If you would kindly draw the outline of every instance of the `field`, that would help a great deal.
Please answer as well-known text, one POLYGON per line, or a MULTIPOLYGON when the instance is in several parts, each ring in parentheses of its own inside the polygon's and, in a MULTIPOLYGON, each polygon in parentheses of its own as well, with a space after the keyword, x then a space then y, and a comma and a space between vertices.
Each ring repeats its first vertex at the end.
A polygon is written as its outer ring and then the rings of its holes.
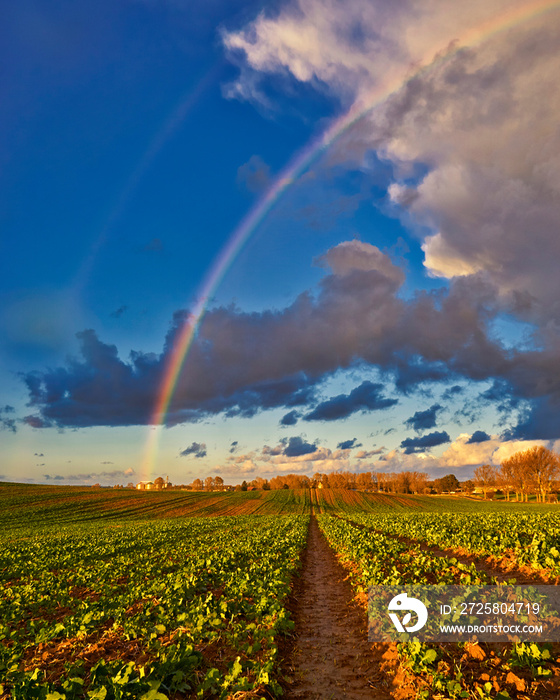
POLYGON ((416 583, 557 583, 560 575, 560 506, 483 501, 458 497, 398 496, 337 490, 263 491, 225 493, 157 492, 1 484, 0 489, 0 699, 25 700, 211 698, 471 698, 525 698, 560 698, 560 650, 554 645, 506 644, 368 644, 366 630, 365 593, 369 585, 416 583))

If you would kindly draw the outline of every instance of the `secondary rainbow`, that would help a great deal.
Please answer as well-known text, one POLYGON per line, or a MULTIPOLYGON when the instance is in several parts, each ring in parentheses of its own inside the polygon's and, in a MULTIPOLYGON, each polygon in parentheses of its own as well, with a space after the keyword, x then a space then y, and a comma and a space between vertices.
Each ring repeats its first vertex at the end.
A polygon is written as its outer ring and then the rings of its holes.
POLYGON ((115 203, 109 213, 107 219, 100 232, 75 276, 72 287, 74 295, 81 294, 89 279, 91 272, 101 250, 110 238, 110 234, 129 205, 142 179, 152 166, 157 157, 171 138, 175 135, 191 111, 198 103, 203 94, 218 76, 222 63, 218 62, 211 67, 183 97, 157 131, 132 172, 128 178, 115 203))
POLYGON ((241 221, 216 259, 212 268, 205 278, 197 296, 198 301, 179 333, 163 373, 163 379, 150 420, 150 425, 141 468, 141 479, 147 479, 153 471, 163 425, 183 366, 195 336, 197 328, 204 315, 209 300, 246 242, 279 199, 309 166, 316 160, 341 136, 357 122, 416 77, 432 69, 463 48, 475 45, 502 31, 560 7, 560 0, 540 0, 513 8, 470 29, 452 43, 431 50, 428 56, 405 75, 396 75, 357 101, 347 113, 333 122, 325 132, 313 140, 290 161, 264 195, 241 221))

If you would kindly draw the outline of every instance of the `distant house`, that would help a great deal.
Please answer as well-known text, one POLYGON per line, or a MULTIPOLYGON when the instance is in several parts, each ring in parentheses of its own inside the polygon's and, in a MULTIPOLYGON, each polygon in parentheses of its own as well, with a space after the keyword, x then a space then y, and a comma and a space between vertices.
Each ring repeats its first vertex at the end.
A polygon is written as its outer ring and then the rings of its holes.
POLYGON ((153 490, 154 488, 154 483, 151 481, 142 481, 137 484, 136 488, 139 490, 153 490))

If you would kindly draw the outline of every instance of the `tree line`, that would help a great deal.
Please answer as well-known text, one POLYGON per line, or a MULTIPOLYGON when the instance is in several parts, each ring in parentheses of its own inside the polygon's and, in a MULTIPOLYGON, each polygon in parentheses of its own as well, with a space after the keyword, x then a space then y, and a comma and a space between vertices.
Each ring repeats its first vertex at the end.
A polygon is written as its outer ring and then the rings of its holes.
POLYGON ((511 494, 515 494, 515 501, 528 501, 529 495, 535 495, 538 502, 545 502, 549 494, 558 488, 558 479, 560 475, 560 455, 542 446, 536 446, 516 453, 504 460, 498 468, 486 464, 477 468, 474 473, 474 481, 486 498, 487 494, 497 489, 505 493, 509 502, 511 494))
POLYGON ((186 487, 193 490, 219 490, 227 488, 235 488, 235 490, 266 490, 320 488, 334 488, 378 491, 392 493, 430 493, 435 486, 435 490, 455 490, 459 488, 459 481, 452 475, 433 481, 429 481, 428 476, 422 472, 409 471, 393 473, 375 472, 360 472, 338 471, 327 474, 323 473, 317 473, 310 477, 306 475, 294 474, 279 475, 271 478, 270 480, 258 477, 250 481, 245 481, 234 487, 225 486, 222 477, 207 477, 203 480, 196 479, 186 487))
MULTIPOLYGON (((513 493, 516 501, 527 501, 530 495, 535 495, 538 502, 545 502, 550 493, 560 489, 560 455, 540 446, 517 452, 496 467, 486 464, 475 469, 473 479, 460 482, 453 473, 431 480, 426 473, 414 471, 388 472, 369 471, 365 472, 336 471, 328 474, 317 472, 311 477, 299 474, 274 475, 270 480, 261 477, 233 486, 225 484, 223 478, 219 476, 196 479, 189 485, 177 485, 171 488, 200 491, 304 489, 309 488, 336 488, 402 494, 422 494, 458 492, 471 493, 477 488, 486 498, 497 490, 503 492, 509 501, 513 493)), ((162 478, 154 481, 156 488, 165 486, 162 478)))

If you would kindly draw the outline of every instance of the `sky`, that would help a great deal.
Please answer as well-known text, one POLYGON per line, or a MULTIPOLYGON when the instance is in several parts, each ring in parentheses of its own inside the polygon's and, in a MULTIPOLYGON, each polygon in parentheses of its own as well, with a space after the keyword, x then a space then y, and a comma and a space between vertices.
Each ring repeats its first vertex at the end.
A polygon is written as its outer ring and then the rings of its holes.
POLYGON ((114 485, 166 476, 175 484, 218 475, 227 483, 291 473, 412 470, 467 479, 480 464, 497 464, 516 451, 537 444, 560 448, 560 93, 559 2, 488 0, 457 4, 442 0, 265 0, 192 2, 188 0, 23 0, 0 9, 0 479, 19 482, 114 485))

